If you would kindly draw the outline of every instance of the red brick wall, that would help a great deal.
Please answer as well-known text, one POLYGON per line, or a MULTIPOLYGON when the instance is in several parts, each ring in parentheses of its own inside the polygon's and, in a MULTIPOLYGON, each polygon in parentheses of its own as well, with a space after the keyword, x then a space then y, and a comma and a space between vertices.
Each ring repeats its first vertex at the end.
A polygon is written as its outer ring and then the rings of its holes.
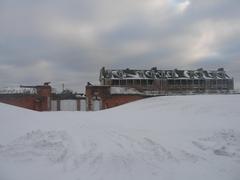
POLYGON ((110 86, 86 86, 86 87, 87 107, 89 111, 93 110, 92 105, 92 99, 95 98, 100 98, 102 105, 101 109, 105 109, 110 108, 124 104, 141 99, 145 98, 145 96, 141 95, 134 95, 128 94, 130 95, 120 94, 116 94, 114 95, 110 94, 110 86))
POLYGON ((86 86, 86 94, 85 92, 87 99, 87 109, 91 111, 92 109, 93 111, 93 108, 92 99, 97 98, 101 98, 102 104, 102 109, 104 109, 105 100, 111 97, 110 92, 110 86, 86 86))
POLYGON ((45 85, 41 86, 35 86, 35 87, 37 90, 37 94, 0 94, 0 102, 1 102, 17 106, 33 110, 42 111, 46 111, 50 110, 50 104, 51 90, 51 86, 45 85))
POLYGON ((36 95, 28 95, 12 94, 7 94, 5 95, 0 95, 0 102, 21 107, 33 110, 41 111, 42 103, 41 103, 36 95))
POLYGON ((105 109, 117 106, 131 102, 145 98, 144 96, 138 95, 113 95, 109 98, 105 99, 105 101, 103 103, 103 108, 105 109))

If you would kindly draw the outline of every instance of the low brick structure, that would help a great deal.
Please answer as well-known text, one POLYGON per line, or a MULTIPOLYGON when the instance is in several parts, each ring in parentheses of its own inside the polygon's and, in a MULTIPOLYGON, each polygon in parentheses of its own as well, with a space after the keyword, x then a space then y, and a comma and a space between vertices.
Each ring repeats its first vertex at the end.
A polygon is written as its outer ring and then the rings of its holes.
POLYGON ((0 102, 4 103, 21 107, 33 110, 41 111, 42 109, 42 105, 41 101, 37 95, 31 95, 13 94, 0 94, 0 102))
POLYGON ((140 94, 113 94, 111 91, 111 86, 101 86, 90 85, 86 86, 86 91, 87 105, 87 109, 90 111, 96 110, 94 106, 96 105, 100 106, 99 109, 104 109, 111 108, 117 106, 134 101, 148 97, 150 97, 140 94), (100 103, 95 103, 97 101, 100 103))
POLYGON ((20 86, 20 88, 28 89, 29 88, 33 89, 35 90, 31 92, 29 91, 17 92, 5 93, 1 93, 0 96, 0 102, 25 108, 38 111, 47 111, 51 110, 51 102, 50 104, 51 98, 51 86, 48 85, 48 83, 43 84, 45 85, 33 86, 20 86))

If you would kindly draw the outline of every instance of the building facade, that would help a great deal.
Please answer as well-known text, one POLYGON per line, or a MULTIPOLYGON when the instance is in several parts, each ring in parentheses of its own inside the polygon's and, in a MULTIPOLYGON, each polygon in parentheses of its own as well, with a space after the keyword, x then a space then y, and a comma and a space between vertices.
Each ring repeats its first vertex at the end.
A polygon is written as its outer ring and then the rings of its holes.
POLYGON ((177 93, 196 92, 200 93, 207 92, 229 91, 234 89, 234 79, 227 74, 223 68, 220 68, 216 70, 208 71, 203 69, 191 70, 180 70, 176 69, 172 70, 159 70, 155 67, 149 70, 137 70, 127 69, 123 70, 119 69, 106 69, 103 67, 100 71, 100 81, 101 85, 105 85, 121 87, 130 87, 135 89, 141 92, 146 92, 151 91, 157 94, 161 94, 165 95, 171 93, 177 93))

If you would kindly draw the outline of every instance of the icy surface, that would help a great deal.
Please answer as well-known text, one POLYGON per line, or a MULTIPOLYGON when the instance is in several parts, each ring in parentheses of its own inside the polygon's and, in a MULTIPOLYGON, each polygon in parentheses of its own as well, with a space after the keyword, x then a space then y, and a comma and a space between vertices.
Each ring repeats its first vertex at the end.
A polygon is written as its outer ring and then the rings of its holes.
POLYGON ((3 104, 0 104, 0 179, 7 180, 102 180, 176 180, 194 179, 199 180, 238 180, 240 176, 240 101, 240 95, 198 95, 194 96, 175 96, 151 98, 139 101, 115 108, 97 112, 50 112, 40 113, 3 104))

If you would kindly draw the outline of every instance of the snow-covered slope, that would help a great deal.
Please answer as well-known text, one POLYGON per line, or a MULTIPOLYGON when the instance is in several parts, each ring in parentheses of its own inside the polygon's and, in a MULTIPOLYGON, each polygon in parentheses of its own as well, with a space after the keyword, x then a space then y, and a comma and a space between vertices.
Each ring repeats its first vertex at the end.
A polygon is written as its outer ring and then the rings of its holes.
POLYGON ((149 98, 115 108, 97 112, 48 112, 40 113, 3 104, 0 104, 0 180, 114 180, 170 180, 203 179, 214 180, 239 180, 240 174, 240 95, 196 95, 194 96, 176 96, 149 98))

